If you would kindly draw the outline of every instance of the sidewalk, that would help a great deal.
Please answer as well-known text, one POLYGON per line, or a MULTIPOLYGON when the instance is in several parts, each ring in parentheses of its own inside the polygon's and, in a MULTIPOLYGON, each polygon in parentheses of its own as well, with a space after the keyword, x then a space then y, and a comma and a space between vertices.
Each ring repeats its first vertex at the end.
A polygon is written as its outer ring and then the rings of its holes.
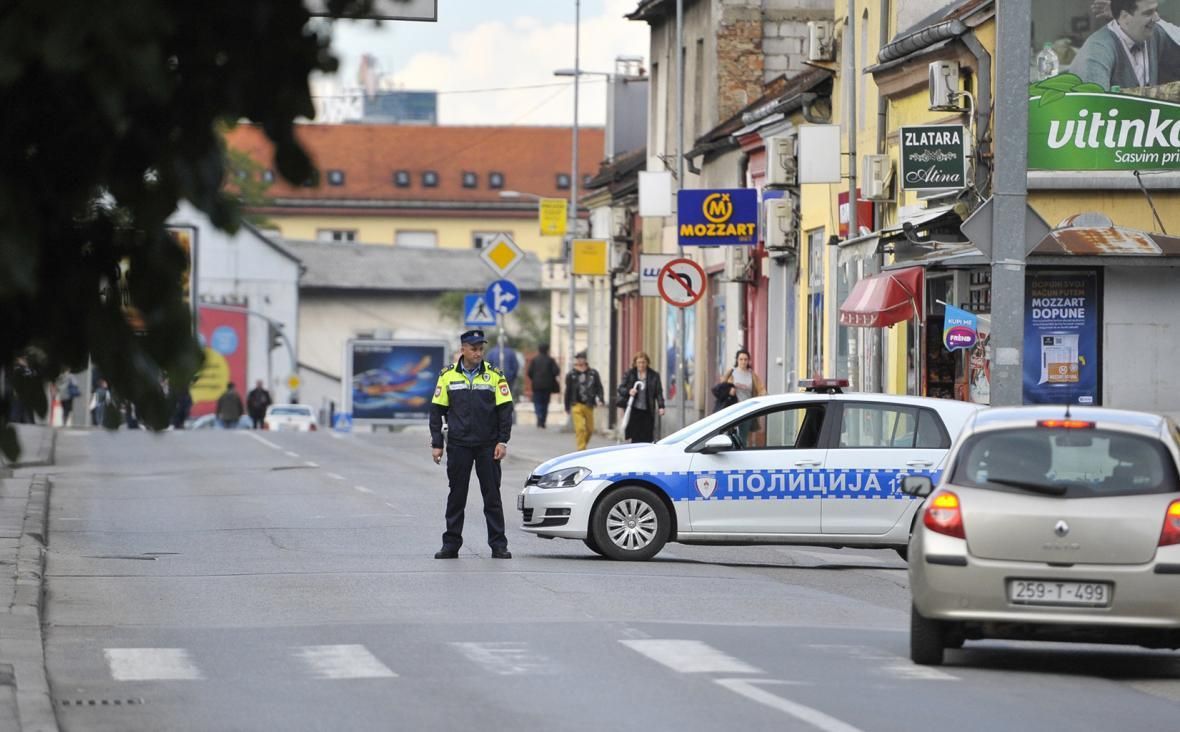
MULTIPOLYGON (((530 418, 528 424, 518 424, 513 427, 512 437, 508 447, 508 460, 515 459, 529 463, 531 468, 550 459, 576 450, 575 437, 572 431, 568 432, 563 431, 561 423, 555 425, 551 419, 544 430, 537 428, 530 418)), ((605 419, 600 420, 596 419, 596 432, 589 442, 588 448, 604 447, 616 444, 614 434, 605 434, 605 419)))
POLYGON ((3 466, 0 476, 0 730, 19 730, 23 732, 57 732, 58 727, 46 677, 41 627, 45 549, 50 482, 45 475, 10 477, 9 471, 53 464, 57 430, 46 425, 15 425, 23 452, 17 464, 3 466))

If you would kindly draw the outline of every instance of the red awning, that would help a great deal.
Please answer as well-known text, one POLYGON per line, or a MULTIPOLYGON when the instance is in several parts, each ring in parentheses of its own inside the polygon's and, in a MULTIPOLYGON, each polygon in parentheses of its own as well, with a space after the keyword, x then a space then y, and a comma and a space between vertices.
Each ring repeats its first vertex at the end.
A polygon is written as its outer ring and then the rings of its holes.
POLYGON ((839 321, 844 326, 885 327, 916 317, 921 321, 923 302, 924 269, 920 267, 910 267, 884 272, 858 281, 849 296, 840 307, 839 321))

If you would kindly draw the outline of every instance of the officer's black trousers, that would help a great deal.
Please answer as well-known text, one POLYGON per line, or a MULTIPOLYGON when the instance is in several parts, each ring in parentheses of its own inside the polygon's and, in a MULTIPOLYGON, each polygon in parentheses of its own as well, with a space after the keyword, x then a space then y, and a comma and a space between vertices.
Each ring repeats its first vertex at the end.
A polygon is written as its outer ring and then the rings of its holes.
POLYGON ((495 444, 475 447, 449 444, 447 448, 447 471, 450 489, 446 506, 446 528, 442 541, 444 549, 457 549, 463 544, 462 533, 464 521, 464 511, 467 501, 471 470, 474 465, 483 499, 485 520, 487 524, 489 546, 494 549, 506 549, 505 522, 500 494, 501 472, 500 462, 493 460, 495 444))

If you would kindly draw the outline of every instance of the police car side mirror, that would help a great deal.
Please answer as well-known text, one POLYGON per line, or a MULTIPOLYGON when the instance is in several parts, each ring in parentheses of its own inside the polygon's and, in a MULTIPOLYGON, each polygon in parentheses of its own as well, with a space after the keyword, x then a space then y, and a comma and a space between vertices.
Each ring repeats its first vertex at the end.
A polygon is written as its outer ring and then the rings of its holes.
POLYGON ((925 497, 929 496, 933 489, 933 484, 930 478, 926 476, 905 476, 902 481, 901 491, 905 494, 916 497, 925 497))
POLYGON ((728 434, 722 433, 711 437, 700 447, 699 451, 703 454, 713 454, 734 449, 736 446, 731 438, 728 434))

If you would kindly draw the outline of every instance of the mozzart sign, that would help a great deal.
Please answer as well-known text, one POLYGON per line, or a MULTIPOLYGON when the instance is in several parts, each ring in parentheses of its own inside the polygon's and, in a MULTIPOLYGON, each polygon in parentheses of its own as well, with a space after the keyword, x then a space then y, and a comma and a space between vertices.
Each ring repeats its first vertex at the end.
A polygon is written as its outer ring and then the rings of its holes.
POLYGON ((963 125, 927 125, 923 126, 902 126, 900 132, 900 160, 902 187, 906 190, 918 190, 960 188, 967 187, 967 173, 966 136, 963 125))
POLYGON ((752 245, 757 243, 758 193, 756 189, 682 189, 677 194, 678 237, 680 246, 752 245))
POLYGON ((1028 165, 1029 169, 1069 171, 1180 169, 1180 104, 1154 99, 1104 91, 1099 84, 1085 83, 1074 74, 1060 74, 1030 86, 1028 165))

